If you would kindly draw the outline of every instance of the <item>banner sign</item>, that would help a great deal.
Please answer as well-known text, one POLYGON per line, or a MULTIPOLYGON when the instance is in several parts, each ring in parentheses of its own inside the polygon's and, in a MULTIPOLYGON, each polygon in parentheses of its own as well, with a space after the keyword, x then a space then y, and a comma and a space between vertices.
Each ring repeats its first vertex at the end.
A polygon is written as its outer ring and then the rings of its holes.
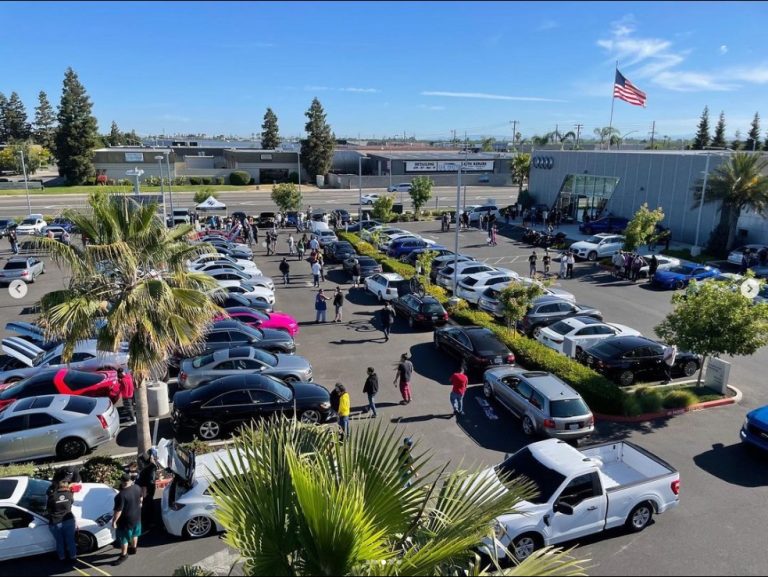
POLYGON ((125 162, 144 162, 144 154, 142 153, 130 153, 126 152, 125 155, 125 162))
POLYGON ((492 171, 494 168, 494 160, 467 160, 463 161, 405 161, 405 172, 456 172, 460 163, 463 171, 492 171))

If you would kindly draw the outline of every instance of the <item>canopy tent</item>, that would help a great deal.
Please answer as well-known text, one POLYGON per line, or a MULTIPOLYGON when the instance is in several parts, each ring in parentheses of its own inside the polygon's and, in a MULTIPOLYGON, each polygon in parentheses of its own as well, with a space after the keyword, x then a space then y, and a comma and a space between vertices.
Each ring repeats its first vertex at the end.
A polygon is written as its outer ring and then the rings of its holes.
POLYGON ((226 205, 212 196, 208 196, 210 197, 196 206, 196 209, 200 211, 221 210, 226 210, 226 205))

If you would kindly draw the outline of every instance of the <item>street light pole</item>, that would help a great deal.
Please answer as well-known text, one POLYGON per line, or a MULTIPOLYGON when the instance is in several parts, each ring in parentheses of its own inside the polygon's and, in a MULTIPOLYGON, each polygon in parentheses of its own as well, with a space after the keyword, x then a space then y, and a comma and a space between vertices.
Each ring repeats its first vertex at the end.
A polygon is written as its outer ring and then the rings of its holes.
POLYGON ((358 179, 359 195, 359 202, 358 206, 359 206, 358 220, 361 224, 362 220, 362 174, 361 170, 362 158, 361 154, 358 159, 359 169, 358 179))
POLYGON ((22 165, 24 177, 25 185, 26 196, 28 208, 28 214, 31 214, 31 205, 28 186, 28 180, 25 161, 23 148, 19 150, 21 157, 22 165))
POLYGON ((300 149, 297 153, 297 158, 298 178, 298 191, 301 192, 301 170, 300 153, 300 149))
POLYGON ((457 294, 458 274, 457 268, 458 264, 459 240, 459 230, 460 226, 459 217, 459 207, 461 199, 461 177, 462 167, 461 162, 458 163, 457 186, 456 211, 455 235, 454 252, 455 252, 454 259, 453 297, 457 294))
POLYGON ((172 188, 171 179, 172 181, 170 166, 169 158, 170 154, 169 152, 164 152, 169 180, 169 186, 168 184, 169 193, 170 205, 172 224, 174 220, 173 212, 174 214, 174 208, 172 188))
POLYGON ((699 238, 702 215, 708 177, 711 154, 706 154, 706 161, 702 191, 699 205, 695 238, 694 249, 700 252, 699 242, 699 238))
POLYGON ((165 225, 167 228, 168 216, 166 204, 166 197, 163 184, 163 174, 162 167, 163 155, 157 155, 153 158, 158 161, 159 170, 161 186, 161 190, 163 210, 163 216, 165 225))

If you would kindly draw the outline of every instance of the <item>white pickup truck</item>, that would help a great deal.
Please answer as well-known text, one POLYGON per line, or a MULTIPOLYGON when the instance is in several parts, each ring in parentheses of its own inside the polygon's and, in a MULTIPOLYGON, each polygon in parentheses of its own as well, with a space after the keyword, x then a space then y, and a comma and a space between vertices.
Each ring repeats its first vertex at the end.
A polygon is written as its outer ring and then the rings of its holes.
POLYGON ((550 439, 528 445, 488 472, 503 482, 522 477, 530 481, 536 488, 538 496, 517 505, 515 513, 498 517, 494 540, 489 539, 482 548, 486 554, 494 547, 499 558, 505 558, 507 549, 519 560, 525 559, 539 548, 579 538, 623 525, 633 532, 641 531, 649 524, 654 513, 662 513, 679 505, 680 474, 664 461, 628 441, 606 443, 579 450, 562 441, 550 439))

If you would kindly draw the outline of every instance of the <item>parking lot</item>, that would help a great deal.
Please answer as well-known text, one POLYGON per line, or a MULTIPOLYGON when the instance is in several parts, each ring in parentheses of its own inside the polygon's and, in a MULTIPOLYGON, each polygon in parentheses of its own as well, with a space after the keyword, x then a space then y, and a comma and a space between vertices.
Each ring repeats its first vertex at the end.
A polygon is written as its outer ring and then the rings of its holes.
MULTIPOLYGON (((745 393, 742 404, 682 415, 669 420, 633 425, 600 423, 594 441, 629 439, 659 455, 681 471, 681 507, 658 518, 645 532, 635 535, 613 532, 583 541, 574 555, 591 560, 590 575, 699 574, 760 574, 768 564, 768 551, 764 544, 762 514, 755 505, 768 498, 766 463, 742 451, 737 434, 747 410, 768 403, 763 372, 768 356, 764 349, 752 357, 733 361, 730 381, 745 393)), ((336 381, 344 383, 353 398, 352 434, 360 421, 366 366, 376 367, 382 385, 377 400, 381 418, 402 428, 403 435, 413 435, 438 464, 450 460, 454 466, 485 468, 528 443, 518 422, 499 408, 485 403, 479 386, 470 387, 465 402, 465 415, 453 419, 448 397, 448 378, 458 365, 433 348, 431 332, 412 331, 399 319, 388 343, 371 322, 379 307, 372 295, 354 289, 348 292, 343 324, 315 324, 309 264, 293 261, 291 286, 277 288, 275 310, 286 311, 301 322, 297 353, 311 360, 316 381, 330 389, 336 381), (392 382, 396 361, 404 351, 412 354, 414 366, 413 403, 399 406, 400 394, 392 382)), ((210 562, 214 555, 226 547, 218 537, 184 543, 156 531, 142 538, 138 554, 116 569, 108 565, 117 555, 108 548, 84 559, 96 568, 80 564, 75 569, 42 559, 13 561, 13 574, 94 575, 169 574, 182 563, 210 562)), ((671 309, 670 294, 615 279, 593 263, 577 263, 574 280, 558 281, 581 302, 600 308, 606 320, 626 324, 652 337, 654 328, 671 309)), ((501 235, 497 247, 486 246, 486 233, 474 230, 460 234, 460 250, 490 264, 507 267, 523 275, 527 274, 529 247, 501 235)), ((21 300, 12 299, 5 289, 0 294, 0 326, 22 315, 25 320, 34 319, 30 306, 45 292, 64 285, 63 274, 48 262, 47 271, 21 300)), ((439 221, 406 224, 402 226, 452 249, 454 232, 441 233, 439 221)), ((99 449, 98 453, 127 453, 136 446, 133 426, 122 430, 116 444, 99 449)), ((262 248, 254 258, 263 272, 277 279, 280 256, 265 257, 262 248)), ((323 288, 349 287, 349 281, 337 265, 330 265, 323 288)), ((278 250, 286 251, 285 232, 278 241, 278 250)), ((169 433, 163 420, 158 427, 159 437, 169 433)), ((0 564, 0 573, 10 574, 10 567, 0 564)))

